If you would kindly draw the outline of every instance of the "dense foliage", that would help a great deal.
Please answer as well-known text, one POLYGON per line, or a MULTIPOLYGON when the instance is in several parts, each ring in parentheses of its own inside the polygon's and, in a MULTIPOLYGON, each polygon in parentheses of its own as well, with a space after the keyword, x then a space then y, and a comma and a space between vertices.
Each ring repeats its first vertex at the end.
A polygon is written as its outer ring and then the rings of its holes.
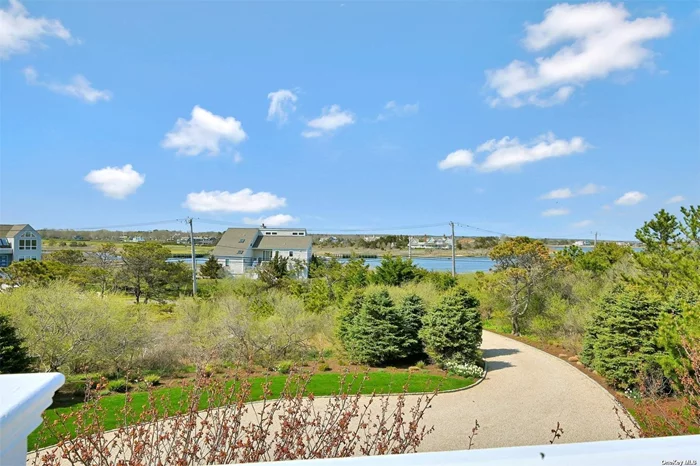
POLYGON ((435 360, 440 363, 452 360, 463 362, 474 362, 479 360, 478 352, 482 339, 482 326, 481 317, 478 309, 479 301, 463 289, 457 289, 443 297, 439 304, 429 310, 423 318, 423 327, 420 332, 420 336, 425 345, 426 352, 435 360))
POLYGON ((32 360, 28 352, 23 339, 18 335, 15 327, 11 324, 6 316, 0 314, 0 374, 23 373, 31 370, 32 360))

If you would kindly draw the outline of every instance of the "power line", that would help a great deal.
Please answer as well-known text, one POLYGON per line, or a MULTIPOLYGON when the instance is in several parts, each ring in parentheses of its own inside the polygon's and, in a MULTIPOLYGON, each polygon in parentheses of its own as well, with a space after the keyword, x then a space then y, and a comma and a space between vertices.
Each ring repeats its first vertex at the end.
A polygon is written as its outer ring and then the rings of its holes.
POLYGON ((465 228, 472 229, 488 233, 495 234, 501 236, 513 236, 515 235, 510 235, 506 233, 486 229, 458 222, 455 222, 455 225, 465 228))
POLYGON ((306 231, 316 233, 325 233, 332 232, 336 233, 349 232, 379 232, 388 231, 405 230, 423 228, 430 228, 442 226, 448 226, 449 224, 447 221, 442 223, 431 224, 417 225, 408 226, 390 227, 373 228, 361 229, 328 229, 324 230, 318 229, 312 229, 306 231))

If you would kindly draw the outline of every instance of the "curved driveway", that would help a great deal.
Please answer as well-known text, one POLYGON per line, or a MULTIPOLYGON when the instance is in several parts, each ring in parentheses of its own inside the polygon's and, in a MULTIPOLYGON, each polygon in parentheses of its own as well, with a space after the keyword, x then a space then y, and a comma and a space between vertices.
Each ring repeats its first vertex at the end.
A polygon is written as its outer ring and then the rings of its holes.
MULTIPOLYGON (((425 417, 427 426, 434 425, 435 431, 425 439, 419 451, 438 451, 467 449, 469 435, 476 419, 481 426, 474 440, 474 448, 485 448, 545 444, 549 443, 558 421, 565 432, 555 443, 568 443, 618 439, 622 432, 612 406, 618 405, 613 396, 597 383, 568 363, 543 351, 506 337, 484 331, 482 347, 489 369, 486 379, 476 386, 464 391, 437 395, 425 417)), ((623 407, 619 411, 628 427, 632 426, 623 407)))

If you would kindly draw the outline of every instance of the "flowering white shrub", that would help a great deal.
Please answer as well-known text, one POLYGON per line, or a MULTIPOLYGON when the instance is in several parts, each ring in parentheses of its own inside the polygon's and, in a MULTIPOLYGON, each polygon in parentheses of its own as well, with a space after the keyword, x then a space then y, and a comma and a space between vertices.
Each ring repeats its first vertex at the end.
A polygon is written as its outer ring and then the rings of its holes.
POLYGON ((459 376, 466 377, 480 378, 484 376, 485 372, 484 369, 475 364, 471 363, 467 363, 457 360, 453 360, 446 361, 445 367, 449 372, 459 376))

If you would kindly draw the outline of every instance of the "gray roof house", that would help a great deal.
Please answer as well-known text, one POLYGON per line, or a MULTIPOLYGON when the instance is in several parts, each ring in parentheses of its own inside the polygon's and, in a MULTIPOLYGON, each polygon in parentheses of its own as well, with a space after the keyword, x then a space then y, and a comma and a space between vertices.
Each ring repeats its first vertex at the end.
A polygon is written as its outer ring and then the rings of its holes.
POLYGON ((8 267, 13 261, 37 260, 41 260, 42 252, 42 244, 41 237, 37 231, 27 224, 0 224, 0 267, 8 267))
MULTIPOLYGON (((289 258, 291 266, 293 261, 299 261, 308 265, 312 254, 312 237, 308 235, 305 229, 295 228, 229 228, 223 235, 214 249, 212 254, 223 267, 225 271, 232 275, 246 275, 255 276, 255 269, 262 264, 277 255, 289 258)), ((308 267, 303 267, 302 278, 308 277, 308 267)))

